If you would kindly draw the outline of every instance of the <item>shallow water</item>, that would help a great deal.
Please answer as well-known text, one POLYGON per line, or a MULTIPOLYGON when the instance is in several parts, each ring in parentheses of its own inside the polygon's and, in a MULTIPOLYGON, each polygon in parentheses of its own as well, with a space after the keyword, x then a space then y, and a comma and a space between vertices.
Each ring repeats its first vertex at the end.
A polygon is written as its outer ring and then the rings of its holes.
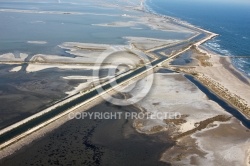
POLYGON ((250 120, 248 119, 243 115, 235 108, 230 105, 225 101, 216 95, 207 88, 193 77, 188 75, 185 75, 185 77, 197 86, 202 92, 206 94, 209 99, 214 101, 220 105, 226 111, 231 114, 239 120, 240 120, 243 125, 249 129, 250 127, 250 120))
MULTIPOLYGON (((21 165, 28 165, 32 164, 47 165, 52 163, 56 164, 71 165, 108 165, 113 166, 122 165, 145 165, 149 166, 156 165, 169 165, 159 161, 162 153, 173 144, 167 139, 167 135, 163 133, 151 135, 146 135, 138 133, 132 126, 133 120, 129 119, 127 120, 123 118, 119 119, 99 120, 95 120, 88 118, 78 120, 72 120, 63 125, 51 133, 32 144, 27 147, 25 147, 16 154, 10 157, 0 164, 1 165, 21 165)), ((89 110, 88 112, 128 112, 135 110, 131 107, 117 107, 106 103, 102 103, 89 110)))
MULTIPOLYGON (((27 64, 22 64, 22 70, 18 72, 8 72, 12 69, 19 65, 0 65, 0 99, 1 103, 0 108, 0 129, 1 129, 19 121, 47 108, 55 102, 60 100, 67 96, 65 93, 72 90, 81 83, 87 82, 84 80, 69 80, 63 79, 63 77, 70 76, 92 76, 93 70, 73 70, 68 70, 53 68, 47 69, 40 71, 36 72, 26 73, 27 64)), ((102 69, 100 73, 102 77, 108 74, 106 69, 102 69)))
POLYGON ((131 11, 108 8, 97 7, 89 5, 72 5, 65 6, 65 4, 57 4, 45 3, 12 3, 0 2, 0 8, 7 8, 11 9, 16 8, 21 9, 46 10, 50 11, 77 12, 85 13, 86 12, 102 14, 105 15, 95 15, 89 14, 85 15, 65 14, 44 14, 30 13, 0 12, 1 23, 2 22, 4 26, 0 26, 0 53, 14 52, 18 53, 20 52, 32 54, 36 54, 40 53, 47 54, 59 54, 56 50, 56 46, 64 42, 78 42, 104 44, 127 44, 127 40, 123 38, 127 36, 156 38, 163 39, 185 39, 192 35, 188 33, 154 30, 145 25, 139 24, 132 27, 113 27, 97 26, 93 24, 105 24, 120 21, 118 22, 138 21, 134 18, 126 17, 121 16, 124 14, 135 16, 139 16, 143 13, 135 11, 131 11), (29 41, 45 41, 49 43, 43 45, 26 43, 29 41), (134 29, 139 28, 141 29, 134 29))
POLYGON ((173 65, 186 65, 192 63, 193 59, 191 58, 192 54, 192 51, 188 51, 180 55, 176 58, 169 64, 173 65))

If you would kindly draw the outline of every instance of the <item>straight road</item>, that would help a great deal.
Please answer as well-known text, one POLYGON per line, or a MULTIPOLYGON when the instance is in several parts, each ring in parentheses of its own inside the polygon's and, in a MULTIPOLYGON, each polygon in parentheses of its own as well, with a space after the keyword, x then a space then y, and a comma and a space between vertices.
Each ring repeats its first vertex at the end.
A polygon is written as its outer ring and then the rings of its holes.
POLYGON ((209 38, 206 33, 201 34, 194 38, 188 42, 181 44, 183 45, 178 44, 178 47, 182 48, 182 49, 170 57, 164 56, 158 53, 162 51, 176 48, 175 44, 174 46, 167 46, 165 49, 161 48, 160 50, 156 50, 150 53, 156 54, 160 58, 151 62, 151 65, 146 65, 134 70, 134 71, 125 74, 115 79, 115 78, 108 82, 100 86, 102 87, 97 87, 84 94, 78 93, 71 97, 74 99, 68 98, 58 103, 51 109, 44 112, 43 111, 33 116, 4 129, 0 131, 0 150, 19 140, 23 138, 27 135, 40 129, 36 126, 41 126, 46 124, 51 123, 57 119, 69 113, 70 110, 78 108, 86 103, 90 102, 103 94, 98 94, 98 90, 101 90, 101 88, 107 92, 109 92, 115 88, 111 86, 114 82, 119 85, 129 82, 135 79, 140 76, 147 74, 147 72, 152 71, 155 67, 163 62, 170 60, 191 48, 190 44, 199 43, 207 38, 207 41, 209 38), (196 40, 199 39, 199 41, 196 40))

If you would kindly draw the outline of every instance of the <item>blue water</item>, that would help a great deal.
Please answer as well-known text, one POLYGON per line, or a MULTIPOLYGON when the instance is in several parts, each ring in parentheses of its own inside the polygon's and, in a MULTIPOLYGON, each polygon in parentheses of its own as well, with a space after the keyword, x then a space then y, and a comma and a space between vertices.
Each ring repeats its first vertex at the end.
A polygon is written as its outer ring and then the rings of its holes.
POLYGON ((133 10, 129 11, 124 11, 117 8, 107 8, 98 6, 90 1, 78 4, 64 3, 54 3, 58 0, 51 1, 51 3, 26 2, 31 0, 23 0, 19 2, 8 2, 0 0, 0 9, 11 9, 49 11, 74 12, 88 13, 105 14, 105 16, 88 14, 86 15, 64 14, 50 14, 26 13, 4 12, 0 12, 0 21, 2 26, 0 26, 0 54, 12 52, 17 53, 26 53, 30 55, 39 54, 61 54, 61 50, 56 46, 66 42, 80 42, 87 43, 110 44, 127 44, 128 40, 123 37, 127 36, 144 37, 167 39, 185 39, 191 37, 191 33, 170 32, 165 32, 158 30, 154 30, 147 26, 140 24, 134 26, 130 28, 126 27, 115 27, 95 26, 95 24, 111 23, 119 21, 123 22, 134 21, 137 19, 121 16, 125 13, 129 15, 138 16, 142 15, 144 13, 133 10), (45 41, 48 43, 44 45, 36 45, 27 43, 27 41, 45 41))
MULTIPOLYGON (((250 0, 249 2, 242 0, 236 1, 229 1, 221 0, 218 4, 218 1, 208 0, 201 0, 199 1, 195 0, 191 1, 185 0, 147 0, 146 4, 148 8, 156 13, 170 16, 174 17, 179 18, 192 24, 197 26, 219 34, 219 36, 212 40, 211 40, 204 44, 207 48, 208 47, 215 52, 223 55, 232 56, 250 56, 250 0)), ((250 58, 233 58, 233 64, 241 71, 250 77, 250 58)))

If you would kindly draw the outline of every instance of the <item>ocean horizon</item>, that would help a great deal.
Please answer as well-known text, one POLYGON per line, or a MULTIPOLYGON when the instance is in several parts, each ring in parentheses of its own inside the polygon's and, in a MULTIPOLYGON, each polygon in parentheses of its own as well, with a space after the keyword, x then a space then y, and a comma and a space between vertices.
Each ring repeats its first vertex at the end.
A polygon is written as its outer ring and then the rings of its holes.
POLYGON ((216 1, 207 2, 201 1, 203 2, 198 1, 192 2, 181 0, 172 1, 168 0, 146 0, 145 5, 148 10, 156 14, 164 15, 176 18, 189 23, 193 25, 210 31, 220 35, 202 45, 216 53, 225 56, 249 56, 249 58, 241 58, 243 57, 236 58, 232 58, 232 64, 240 71, 246 76, 250 77, 250 52, 249 48, 250 44, 250 35, 249 31, 250 27, 250 3, 241 3, 237 4, 224 2, 223 1, 219 3, 216 1))

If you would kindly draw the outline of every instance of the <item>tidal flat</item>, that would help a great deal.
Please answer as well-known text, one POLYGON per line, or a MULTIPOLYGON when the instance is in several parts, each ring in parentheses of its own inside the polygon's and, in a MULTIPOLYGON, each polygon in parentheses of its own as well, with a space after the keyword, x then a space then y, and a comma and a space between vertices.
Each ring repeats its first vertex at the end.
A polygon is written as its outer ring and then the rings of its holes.
MULTIPOLYGON (((25 69, 28 66, 24 65, 21 65, 22 68, 20 71, 15 71, 9 72, 14 68, 19 65, 0 65, 0 75, 1 79, 0 84, 0 98, 1 102, 0 111, 0 127, 1 129, 5 127, 30 116, 48 107, 54 103, 66 97, 68 95, 65 93, 72 91, 80 84, 84 83, 89 79, 64 79, 64 77, 75 75, 86 76, 92 76, 93 70, 72 69, 56 69, 56 68, 41 70, 43 71, 33 72, 27 73, 25 69)), ((108 72, 104 70, 101 72, 105 73, 108 72)))
MULTIPOLYGON (((0 31, 5 32, 0 40, 0 78, 0 86, 1 114, 0 128, 3 128, 32 115, 52 104, 71 95, 90 89, 96 77, 92 73, 97 69, 95 64, 99 63, 98 59, 106 53, 113 55, 103 63, 102 78, 110 79, 108 70, 114 70, 114 66, 129 59, 130 64, 117 69, 118 73, 128 72, 143 64, 139 55, 145 55, 147 61, 152 61, 160 57, 168 57, 185 48, 191 47, 192 41, 200 41, 192 46, 197 48, 200 44, 208 39, 217 35, 172 18, 153 14, 143 10, 143 4, 117 1, 117 3, 106 1, 91 1, 70 3, 54 4, 50 7, 50 3, 39 4, 27 2, 23 3, 2 3, 3 7, 0 11, 0 16, 7 26, 0 27, 0 31), (18 31, 14 28, 16 24, 20 25, 18 31)), ((162 118, 156 119, 75 119, 71 120, 65 115, 6 147, 0 151, 0 165, 135 165, 205 165, 209 164, 214 165, 249 165, 249 130, 236 118, 215 101, 211 100, 207 95, 185 76, 186 70, 178 70, 179 73, 173 72, 179 65, 192 71, 197 70, 222 82, 230 89, 230 77, 237 83, 242 83, 219 62, 225 61, 220 57, 211 54, 211 62, 207 59, 195 57, 203 53, 188 52, 185 56, 181 55, 172 63, 155 67, 154 81, 151 89, 144 99, 133 105, 127 106, 116 106, 104 101, 100 98, 71 111, 74 112, 129 112, 156 113, 177 112, 181 113, 181 118, 176 120, 162 118), (214 63, 214 67, 209 65, 214 63)), ((136 83, 138 87, 127 93, 121 93, 114 95, 121 98, 134 95, 138 89, 144 89, 142 82, 147 82, 143 79, 136 83)), ((243 88, 250 88, 244 82, 243 88)), ((241 96, 249 99, 247 94, 241 96)), ((237 92, 237 88, 232 88, 237 92)))
MULTIPOLYGON (((173 143, 164 132, 163 133, 152 135, 146 135, 138 133, 133 126, 133 119, 125 119, 124 117, 121 119, 104 119, 100 120, 90 119, 73 120, 69 121, 45 136, 24 147, 12 156, 8 157, 0 162, 0 165, 20 165, 21 162, 24 165, 102 165, 148 165, 166 165, 166 163, 159 161, 160 157, 164 150, 169 148, 173 143)), ((137 112, 132 106, 122 107, 115 106, 105 102, 104 102, 92 108, 87 112, 114 112, 137 112)))
MULTIPOLYGON (((184 40, 193 36, 196 32, 175 24, 165 18, 136 10, 131 7, 119 8, 114 8, 109 2, 97 4, 97 2, 86 1, 86 3, 78 4, 67 4, 63 3, 50 6, 50 3, 36 3, 26 2, 20 3, 8 2, 1 2, 0 17, 5 22, 5 26, 0 27, 0 31, 4 32, 1 37, 0 42, 0 63, 6 68, 1 71, 1 89, 5 89, 1 96, 2 100, 5 104, 0 106, 1 113, 7 116, 2 116, 0 128, 8 126, 33 114, 62 99, 68 95, 72 95, 84 89, 88 88, 92 81, 91 77, 85 80, 69 79, 65 80, 64 77, 71 76, 91 76, 92 72, 96 69, 95 65, 98 58, 104 54, 113 54, 113 58, 109 58, 106 63, 106 70, 114 68, 108 64, 117 60, 117 63, 124 62, 129 58, 132 63, 128 68, 120 68, 118 72, 123 72, 128 71, 131 66, 138 66, 140 59, 135 53, 143 54, 143 50, 127 51, 133 49, 133 45, 139 48, 151 49, 158 46, 184 40), (18 24, 18 30, 13 27, 18 24), (14 87, 9 90, 4 87, 14 87), (118 25, 114 27, 109 25, 118 25)), ((151 59, 155 57, 147 57, 151 59)))
MULTIPOLYGON (((35 140, 28 144, 24 144, 22 148, 16 151, 11 155, 1 160, 1 165, 20 165, 20 159, 24 165, 32 165, 51 164, 58 165, 62 164, 75 165, 133 165, 141 164, 146 165, 178 165, 187 164, 202 165, 206 163, 220 163, 220 165, 233 165, 237 164, 244 165, 248 160, 249 152, 248 148, 250 144, 248 140, 250 132, 235 118, 215 102, 211 100, 183 75, 161 68, 155 75, 153 87, 147 96, 141 101, 133 105, 124 107, 113 105, 107 102, 101 102, 88 109, 83 107, 78 109, 79 112, 87 109, 87 112, 111 113, 118 112, 136 112, 141 111, 148 112, 152 114, 159 112, 178 112, 182 114, 181 119, 173 120, 161 118, 159 119, 128 119, 124 118, 116 119, 94 119, 88 118, 67 120, 55 129, 42 134, 35 140)), ((125 96, 121 94, 117 94, 119 99, 125 96)), ((143 80, 136 83, 140 86, 143 80)))

